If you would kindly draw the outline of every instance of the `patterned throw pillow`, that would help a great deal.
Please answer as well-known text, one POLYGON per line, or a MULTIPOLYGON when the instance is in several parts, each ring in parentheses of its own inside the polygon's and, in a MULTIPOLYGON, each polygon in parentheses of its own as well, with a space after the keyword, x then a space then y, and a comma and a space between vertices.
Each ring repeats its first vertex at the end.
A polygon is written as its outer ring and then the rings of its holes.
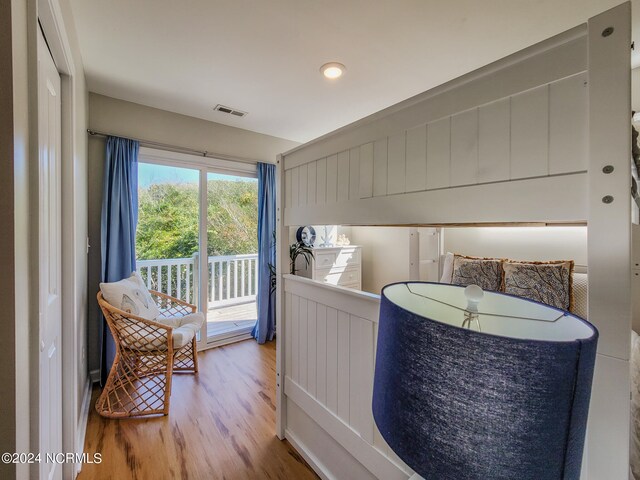
POLYGON ((504 292, 537 301, 569 312, 573 307, 573 299, 572 276, 574 261, 532 262, 527 263, 511 261, 507 261, 503 264, 504 272, 504 292))
POLYGON ((100 288, 104 298, 111 305, 119 309, 137 316, 150 320, 157 318, 161 313, 152 298, 142 280, 135 271, 131 276, 117 282, 105 283, 100 283, 100 288))
POLYGON ((451 283, 455 285, 467 286, 473 284, 480 286, 483 290, 499 291, 501 286, 503 275, 502 265, 503 260, 494 258, 478 258, 455 255, 451 283))

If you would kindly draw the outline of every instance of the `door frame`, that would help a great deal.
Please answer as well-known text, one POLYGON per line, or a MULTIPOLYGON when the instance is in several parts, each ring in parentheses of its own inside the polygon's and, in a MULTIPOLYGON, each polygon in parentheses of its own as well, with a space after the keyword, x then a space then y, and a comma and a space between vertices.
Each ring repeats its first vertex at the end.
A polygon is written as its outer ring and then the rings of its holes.
MULTIPOLYGON (((214 173, 252 178, 257 178, 257 163, 252 162, 236 161, 200 156, 179 152, 170 151, 141 146, 138 156, 138 162, 198 170, 199 174, 199 250, 207 252, 207 173, 214 173)), ((197 342, 197 350, 201 351, 246 339, 251 338, 250 332, 221 338, 209 342, 207 336, 207 322, 205 322, 200 330, 200 338, 197 342)), ((201 287, 202 273, 208 270, 208 261, 207 256, 199 255, 199 261, 198 270, 200 274, 198 290, 199 294, 198 303, 205 309, 208 301, 207 289, 201 287)))
MULTIPOLYGON (((86 352, 78 352, 78 297, 76 291, 76 251, 80 246, 76 245, 75 198, 75 181, 74 162, 77 118, 74 92, 76 87, 77 77, 72 51, 59 0, 36 0, 36 27, 30 34, 30 39, 37 40, 37 29, 41 28, 60 76, 61 84, 61 171, 62 273, 62 330, 61 334, 62 362, 62 443, 64 451, 82 453, 84 449, 84 430, 86 426, 86 415, 78 422, 80 402, 86 403, 90 393, 90 383, 87 377, 81 391, 84 397, 79 399, 79 359, 86 363, 86 352)), ((39 444, 39 367, 31 368, 33 376, 30 383, 34 393, 31 397, 31 412, 37 413, 31 417, 30 442, 36 449, 39 444)), ((62 467, 63 478, 74 478, 81 468, 82 464, 64 463, 62 467)), ((39 248, 37 240, 39 233, 36 214, 31 216, 37 221, 30 223, 32 241, 36 242, 35 251, 39 248)), ((31 140, 32 147, 38 143, 37 114, 30 131, 37 132, 31 140)), ((35 272, 39 272, 39 260, 32 254, 35 272)), ((32 326, 39 326, 39 315, 32 315, 32 326)), ((37 356, 38 339, 34 338, 31 343, 37 356)), ((32 291, 35 299, 39 299, 40 292, 37 287, 32 291)), ((39 194, 37 190, 31 194, 31 199, 37 198, 39 194)), ((32 53, 37 66, 37 49, 32 53)), ((32 328, 33 336, 37 337, 38 328, 32 328)), ((83 414, 88 413, 88 402, 83 409, 83 414)), ((32 174, 30 172, 31 184, 35 185, 32 174)), ((37 81, 35 96, 37 105, 37 81)))

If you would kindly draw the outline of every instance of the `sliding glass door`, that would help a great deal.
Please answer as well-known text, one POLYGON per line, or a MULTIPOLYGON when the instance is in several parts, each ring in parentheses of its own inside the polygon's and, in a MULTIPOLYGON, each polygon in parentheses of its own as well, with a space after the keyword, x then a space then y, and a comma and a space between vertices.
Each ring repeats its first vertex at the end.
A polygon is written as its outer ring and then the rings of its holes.
POLYGON ((165 153, 161 158, 141 151, 139 167, 139 216, 136 243, 137 269, 149 288, 197 305, 199 310, 206 314, 207 322, 198 335, 199 348, 205 348, 249 337, 256 320, 255 296, 257 291, 257 182, 253 166, 244 165, 237 172, 227 168, 223 171, 217 170, 206 162, 189 156, 177 154, 175 161, 165 153))
POLYGON ((199 170, 193 169, 144 163, 139 163, 138 214, 138 225, 136 233, 136 247, 137 269, 149 289, 159 291, 187 302, 197 304, 200 279, 197 273, 197 261, 199 249, 199 170))
POLYGON ((208 306, 209 310, 208 335, 209 341, 217 341, 238 335, 250 333, 257 319, 256 307, 257 275, 257 179, 209 172, 207 176, 207 249, 208 253, 207 278, 208 306))

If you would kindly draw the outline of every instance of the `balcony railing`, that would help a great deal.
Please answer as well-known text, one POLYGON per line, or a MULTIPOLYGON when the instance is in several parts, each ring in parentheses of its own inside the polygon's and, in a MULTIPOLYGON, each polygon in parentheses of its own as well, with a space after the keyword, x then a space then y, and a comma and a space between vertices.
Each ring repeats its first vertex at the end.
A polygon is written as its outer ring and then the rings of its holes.
MULTIPOLYGON (((258 275, 257 266, 258 254, 215 256, 208 257, 207 286, 208 309, 255 301, 258 275)), ((199 281, 199 266, 198 255, 188 258, 141 260, 137 260, 137 270, 149 289, 153 289, 191 303, 197 304, 199 281)))

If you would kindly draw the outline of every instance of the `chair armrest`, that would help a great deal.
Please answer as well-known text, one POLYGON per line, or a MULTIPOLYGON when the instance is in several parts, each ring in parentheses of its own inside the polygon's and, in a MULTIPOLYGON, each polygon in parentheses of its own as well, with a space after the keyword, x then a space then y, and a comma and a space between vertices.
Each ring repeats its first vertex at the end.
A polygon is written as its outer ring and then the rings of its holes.
POLYGON ((108 323, 114 337, 121 346, 130 350, 135 350, 145 352, 173 350, 173 327, 143 318, 115 307, 104 300, 100 292, 97 297, 101 309, 108 323))
POLYGON ((160 317, 165 317, 183 316, 191 313, 195 313, 197 309, 196 305, 191 304, 176 298, 157 291, 149 290, 149 292, 157 305, 161 312, 160 317))

